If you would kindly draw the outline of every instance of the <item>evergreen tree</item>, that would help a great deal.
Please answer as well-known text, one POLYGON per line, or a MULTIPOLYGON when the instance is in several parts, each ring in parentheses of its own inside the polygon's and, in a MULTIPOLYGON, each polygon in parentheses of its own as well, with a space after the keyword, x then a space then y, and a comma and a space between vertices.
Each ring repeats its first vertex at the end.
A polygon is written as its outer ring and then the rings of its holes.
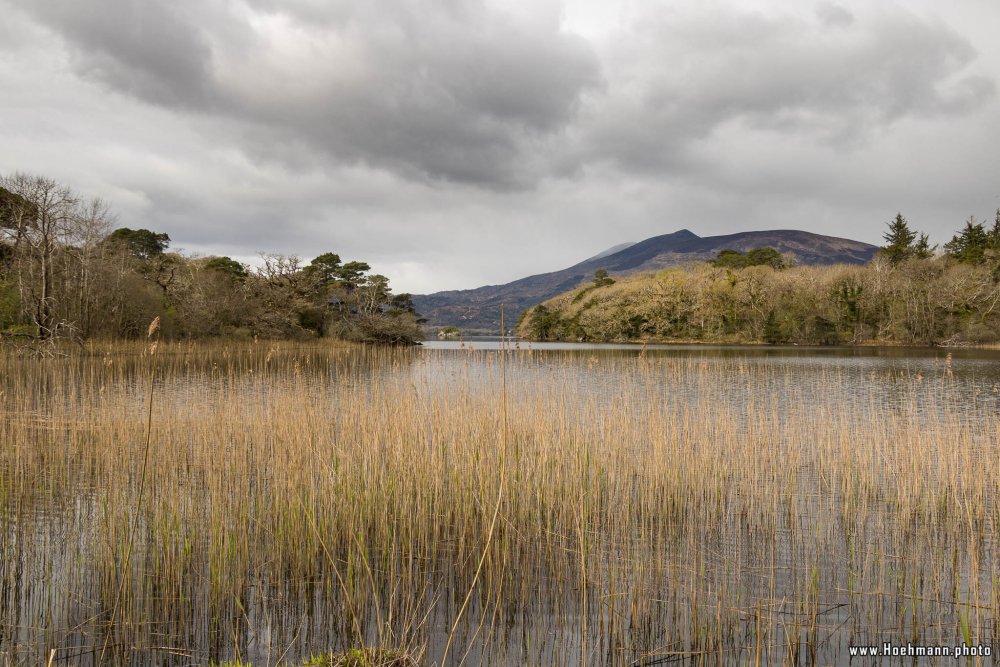
POLYGON ((995 221, 993 226, 989 233, 989 239, 988 243, 991 250, 1000 251, 1000 209, 997 209, 996 214, 995 221))
POLYGON ((894 266, 916 255, 917 251, 916 243, 917 237, 916 232, 912 231, 902 214, 898 213, 894 220, 889 223, 889 231, 882 235, 887 244, 880 249, 894 266))
POLYGON ((938 245, 930 246, 929 241, 929 237, 926 233, 921 233, 914 246, 914 256, 921 259, 927 259, 933 257, 934 252, 937 248, 938 245))
POLYGON ((352 290, 360 286, 364 281, 364 273, 372 268, 366 262, 354 261, 346 263, 337 270, 335 274, 337 277, 337 285, 346 289, 352 290))
POLYGON ((211 257, 205 262, 204 267, 206 270, 215 271, 229 276, 234 279, 241 280, 246 278, 248 274, 246 266, 235 260, 227 256, 211 257))
POLYGON ((322 288, 333 284, 338 278, 342 265, 340 256, 336 253, 328 252, 320 255, 313 259, 310 263, 304 270, 305 273, 316 281, 317 285, 322 288))
POLYGON ((992 233, 987 231, 982 223, 977 223, 973 215, 966 223, 965 227, 944 246, 948 255, 963 263, 974 264, 981 264, 986 258, 986 252, 990 249, 992 233))
POLYGON ((131 255, 139 259, 146 260, 163 255, 170 243, 170 237, 165 233, 158 233, 145 229, 138 229, 134 230, 124 227, 115 230, 107 237, 107 241, 123 244, 131 255))

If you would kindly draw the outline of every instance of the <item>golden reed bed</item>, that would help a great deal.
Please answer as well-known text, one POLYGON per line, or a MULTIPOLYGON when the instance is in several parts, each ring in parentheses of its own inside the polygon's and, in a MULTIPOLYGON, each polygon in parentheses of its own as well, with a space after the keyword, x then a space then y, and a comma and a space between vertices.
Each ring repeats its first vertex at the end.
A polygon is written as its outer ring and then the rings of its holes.
POLYGON ((997 550, 1000 443, 997 414, 950 392, 946 379, 873 373, 865 382, 891 384, 898 401, 842 400, 844 378, 834 372, 803 379, 785 367, 729 358, 621 355, 611 360, 510 351, 504 369, 497 351, 444 352, 262 343, 231 345, 98 345, 62 357, 38 360, 0 351, 0 653, 13 664, 66 660, 70 664, 107 663, 185 665, 240 658, 271 665, 322 650, 403 651, 420 663, 481 665, 845 664, 851 644, 988 645, 1000 634, 1000 561, 997 550), (605 377, 629 379, 586 386, 579 382, 586 365, 611 364, 605 377))

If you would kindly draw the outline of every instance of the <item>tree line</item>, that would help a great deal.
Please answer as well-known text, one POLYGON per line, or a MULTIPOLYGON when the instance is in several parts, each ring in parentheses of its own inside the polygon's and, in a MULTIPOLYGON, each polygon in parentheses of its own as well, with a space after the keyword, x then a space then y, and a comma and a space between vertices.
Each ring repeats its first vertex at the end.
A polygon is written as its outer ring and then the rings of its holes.
POLYGON ((38 340, 142 337, 153 317, 161 316, 163 335, 176 338, 232 337, 301 338, 329 336, 343 339, 387 343, 410 343, 420 338, 419 319, 409 294, 393 294, 387 277, 371 273, 371 267, 363 261, 344 261, 334 252, 323 253, 306 264, 296 256, 264 253, 257 268, 224 256, 194 257, 169 251, 170 239, 167 233, 118 226, 108 203, 98 198, 86 200, 66 186, 41 176, 14 174, 0 178, 0 337, 24 337, 38 340))
POLYGON ((912 230, 901 213, 888 224, 884 245, 868 265, 796 266, 771 248, 755 249, 745 254, 725 249, 714 259, 644 275, 612 280, 605 273, 588 284, 525 311, 517 327, 520 335, 537 340, 620 341, 654 340, 815 344, 855 344, 872 343, 946 345, 1000 342, 1000 209, 991 228, 973 218, 940 249, 930 246, 928 236, 912 230))

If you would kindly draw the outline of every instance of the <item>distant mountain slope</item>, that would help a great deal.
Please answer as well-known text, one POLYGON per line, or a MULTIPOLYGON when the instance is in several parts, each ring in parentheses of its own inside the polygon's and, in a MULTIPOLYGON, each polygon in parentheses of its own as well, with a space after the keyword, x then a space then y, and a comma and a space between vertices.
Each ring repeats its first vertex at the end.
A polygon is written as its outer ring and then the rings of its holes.
POLYGON ((866 243, 796 230, 778 230, 747 232, 701 238, 685 228, 674 233, 653 237, 608 254, 603 253, 562 270, 530 276, 502 285, 492 285, 466 290, 445 291, 427 295, 415 295, 413 300, 418 311, 427 318, 429 327, 456 326, 468 333, 497 333, 500 328, 500 305, 504 304, 508 328, 512 328, 516 319, 525 309, 572 288, 593 277, 595 271, 603 268, 613 276, 656 271, 690 261, 712 259, 723 249, 732 249, 744 252, 759 247, 773 247, 800 264, 867 263, 879 248, 866 243))
POLYGON ((583 261, 589 261, 603 258, 624 250, 636 244, 636 242, 626 242, 614 246, 603 251, 583 261))

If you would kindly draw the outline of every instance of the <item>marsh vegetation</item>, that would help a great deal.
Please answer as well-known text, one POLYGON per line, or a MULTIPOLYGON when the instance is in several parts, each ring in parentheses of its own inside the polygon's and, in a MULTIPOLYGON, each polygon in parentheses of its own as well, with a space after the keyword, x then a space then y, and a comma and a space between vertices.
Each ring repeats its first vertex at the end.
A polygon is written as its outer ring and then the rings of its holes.
POLYGON ((1000 632, 1000 561, 998 557, 1000 446, 995 358, 988 353, 821 357, 801 350, 783 355, 744 350, 604 351, 374 349, 319 341, 311 343, 180 344, 93 344, 69 356, 41 359, 0 351, 0 654, 12 664, 45 663, 54 649, 57 664, 94 664, 107 644, 109 664, 190 664, 238 660, 267 666, 329 651, 365 656, 404 655, 420 664, 440 664, 449 642, 448 664, 521 665, 801 664, 846 662, 848 644, 989 644, 1000 632), (147 473, 142 475, 151 379, 155 366, 147 473))

